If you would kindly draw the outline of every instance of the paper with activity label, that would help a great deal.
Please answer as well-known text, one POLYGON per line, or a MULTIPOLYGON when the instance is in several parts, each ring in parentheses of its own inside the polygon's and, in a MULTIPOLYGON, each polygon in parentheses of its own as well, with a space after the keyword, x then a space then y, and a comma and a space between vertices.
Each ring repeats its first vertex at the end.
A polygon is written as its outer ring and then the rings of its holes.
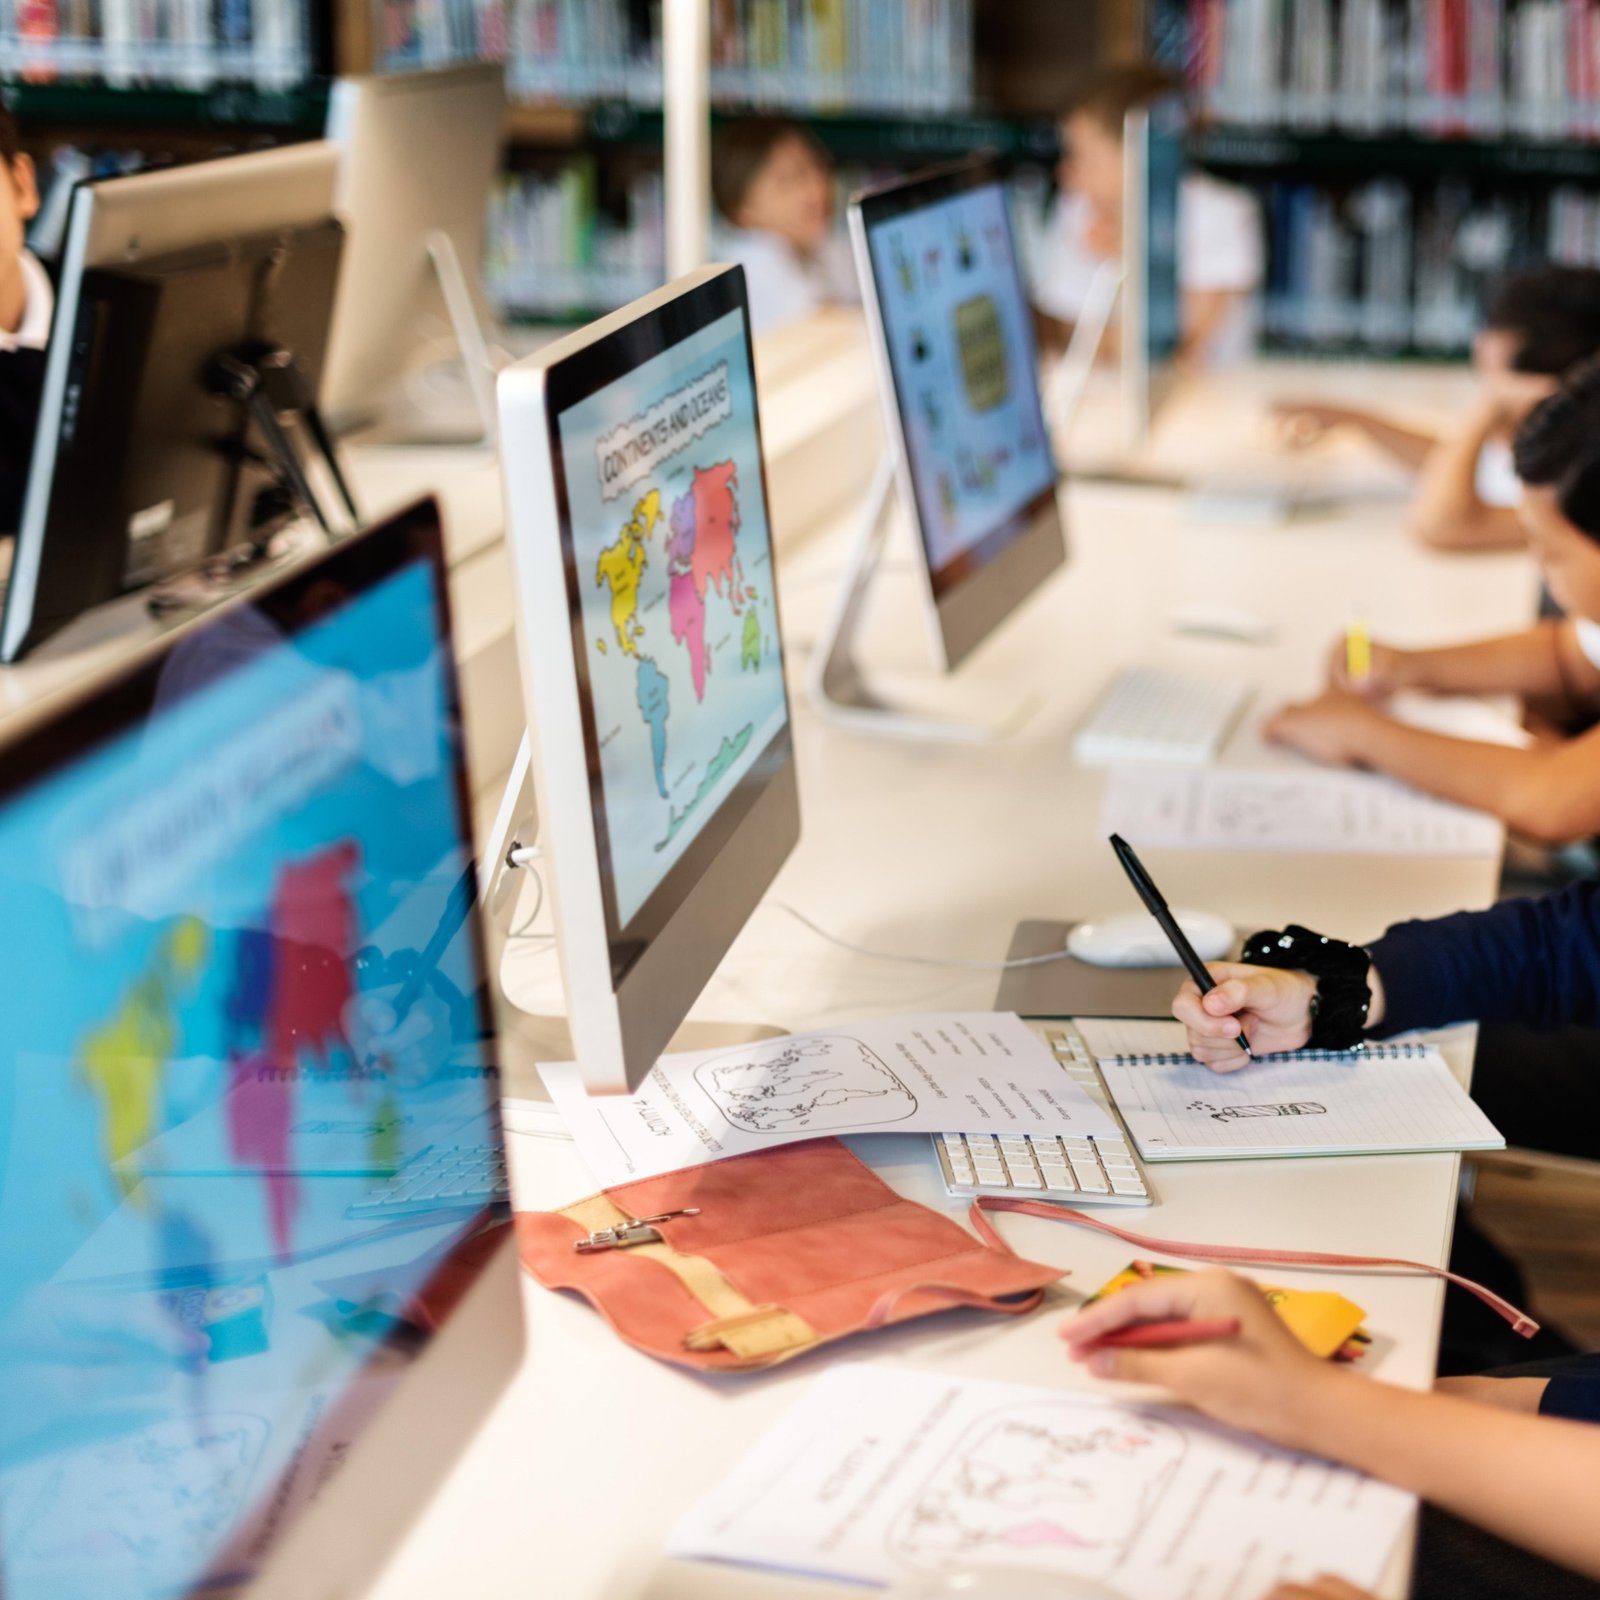
POLYGON ((1188 1056, 1181 1024, 1109 1024, 1086 1018, 1078 1027, 1096 1058, 1108 1089, 1145 1161, 1498 1149, 1506 1141, 1457 1081, 1439 1051, 1421 1044, 1378 1045, 1359 1051, 1309 1051, 1262 1057, 1235 1073, 1216 1074, 1188 1056))
POLYGON ((541 1077, 588 1165, 602 1184, 611 1185, 812 1137, 891 1132, 1077 1133, 1120 1138, 1115 1121, 1077 1084, 1037 1035, 1013 1013, 929 1014, 880 1020, 732 1048, 665 1056, 632 1096, 590 1097, 575 1063, 540 1066, 541 1077))
POLYGON ((1413 1496, 1325 1461, 1281 1451, 1205 1421, 1186 1408, 1121 1404, 1103 1396, 940 1375, 903 1368, 848 1363, 823 1374, 723 1483, 679 1522, 668 1538, 668 1554, 881 1585, 952 1565, 1011 1568, 1091 1580, 1125 1596, 1183 1596, 1185 1600, 1260 1600, 1279 1583, 1332 1573, 1366 1590, 1376 1585, 1416 1503, 1413 1496))
POLYGON ((1135 844, 1261 851, 1396 854, 1466 857, 1498 856, 1503 843, 1500 823, 1486 814, 1429 797, 1391 779, 1368 774, 1303 767, 1271 769, 1171 769, 1144 767, 1114 769, 1108 776, 1101 818, 1103 834, 1119 833, 1135 844))

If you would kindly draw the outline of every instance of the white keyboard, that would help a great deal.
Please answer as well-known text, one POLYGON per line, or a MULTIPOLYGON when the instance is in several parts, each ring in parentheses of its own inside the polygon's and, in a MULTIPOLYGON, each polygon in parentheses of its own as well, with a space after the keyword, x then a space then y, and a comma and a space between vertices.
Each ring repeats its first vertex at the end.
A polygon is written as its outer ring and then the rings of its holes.
POLYGON ((1214 758, 1250 697, 1253 689, 1244 682, 1149 667, 1132 667, 1117 675, 1073 738, 1073 756, 1080 765, 1097 766, 1145 762, 1200 764, 1214 758))
POLYGON ((1011 1135, 944 1133, 933 1139, 947 1190, 953 1195, 1029 1194, 1074 1205, 1148 1206, 1154 1203, 1153 1192, 1112 1103, 1096 1064, 1077 1032, 1064 1023, 1034 1021, 1032 1025, 1056 1053, 1066 1071, 1104 1109, 1116 1132, 1081 1136, 1011 1135))
POLYGON ((454 1209, 475 1209, 510 1198, 504 1153, 499 1148, 480 1144, 431 1146, 407 1162, 396 1175, 347 1208, 348 1217, 373 1220, 454 1209))

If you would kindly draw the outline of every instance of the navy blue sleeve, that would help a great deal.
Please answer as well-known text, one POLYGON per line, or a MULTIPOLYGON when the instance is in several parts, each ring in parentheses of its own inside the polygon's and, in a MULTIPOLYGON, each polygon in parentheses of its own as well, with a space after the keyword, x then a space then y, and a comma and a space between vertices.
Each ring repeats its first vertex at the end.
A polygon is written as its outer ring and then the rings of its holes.
POLYGON ((1368 948, 1384 988, 1386 1010, 1380 1036, 1467 1020, 1520 1022, 1538 1029, 1600 1024, 1600 880, 1584 880, 1550 896, 1504 901, 1486 910, 1395 925, 1368 948))
POLYGON ((1540 1397, 1539 1414, 1600 1424, 1600 1376, 1592 1373, 1575 1373, 1552 1376, 1540 1397))

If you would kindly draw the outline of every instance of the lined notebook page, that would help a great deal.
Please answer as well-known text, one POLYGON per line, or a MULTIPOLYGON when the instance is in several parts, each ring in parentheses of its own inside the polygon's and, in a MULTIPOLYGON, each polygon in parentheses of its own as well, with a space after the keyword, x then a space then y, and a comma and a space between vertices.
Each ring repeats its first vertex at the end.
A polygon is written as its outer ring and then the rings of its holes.
POLYGON ((1437 1050, 1417 1054, 1285 1056, 1264 1059, 1235 1074, 1215 1074, 1197 1063, 1150 1065, 1100 1064, 1108 1089, 1145 1160, 1242 1156, 1341 1154, 1500 1148, 1505 1141, 1457 1082, 1437 1050))

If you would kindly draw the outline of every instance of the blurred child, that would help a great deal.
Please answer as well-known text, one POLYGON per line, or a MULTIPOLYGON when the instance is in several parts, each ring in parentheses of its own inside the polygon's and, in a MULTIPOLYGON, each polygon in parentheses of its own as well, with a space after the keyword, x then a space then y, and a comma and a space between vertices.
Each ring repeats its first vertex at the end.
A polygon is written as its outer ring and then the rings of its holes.
POLYGON ((1421 470, 1410 523, 1419 540, 1435 548, 1459 550, 1519 547, 1526 541, 1516 513, 1522 492, 1510 462, 1510 441, 1523 420, 1571 368, 1600 350, 1600 270, 1552 265, 1508 275, 1492 296, 1472 354, 1478 390, 1473 406, 1457 427, 1443 437, 1411 428, 1365 409, 1290 400, 1276 407, 1292 443, 1308 444, 1336 427, 1359 431, 1401 463, 1421 470))
POLYGON ((1576 718, 1600 707, 1600 363, 1587 363, 1529 413, 1514 439, 1514 462, 1523 487, 1521 523, 1553 597, 1568 615, 1514 635, 1450 648, 1410 650, 1374 645, 1370 670, 1361 681, 1351 681, 1342 645, 1334 653, 1330 686, 1318 699, 1279 710, 1265 725, 1268 736, 1322 761, 1381 770, 1433 795, 1492 813, 1518 832, 1547 843, 1562 843, 1600 833, 1600 728, 1519 748, 1455 738, 1404 725, 1386 712, 1382 702, 1398 689, 1441 694, 1511 694, 1559 702, 1576 718))
POLYGON ((798 320, 830 302, 853 301, 857 296, 847 248, 833 236, 834 182, 831 161, 816 138, 799 125, 776 119, 754 119, 719 129, 713 143, 712 185, 714 202, 727 229, 717 241, 717 256, 745 266, 753 330, 759 332, 798 320))
MULTIPOLYGON (((1087 303, 1090 286, 1104 262, 1117 259, 1122 249, 1123 139, 1126 116, 1176 91, 1178 81, 1150 63, 1130 63, 1102 69, 1070 103, 1061 123, 1063 153, 1058 173, 1060 192, 1043 247, 1033 296, 1047 342, 1064 346, 1087 303)), ((1180 197, 1178 267, 1185 357, 1206 365, 1244 360, 1254 348, 1256 295, 1264 274, 1264 244, 1259 208, 1251 194, 1197 172, 1184 177, 1180 197)))
POLYGON ((14 532, 19 521, 42 388, 44 358, 55 302, 50 279, 25 246, 26 225, 38 211, 39 199, 33 162, 21 149, 17 126, 10 113, 0 106, 0 285, 0 533, 14 532))

